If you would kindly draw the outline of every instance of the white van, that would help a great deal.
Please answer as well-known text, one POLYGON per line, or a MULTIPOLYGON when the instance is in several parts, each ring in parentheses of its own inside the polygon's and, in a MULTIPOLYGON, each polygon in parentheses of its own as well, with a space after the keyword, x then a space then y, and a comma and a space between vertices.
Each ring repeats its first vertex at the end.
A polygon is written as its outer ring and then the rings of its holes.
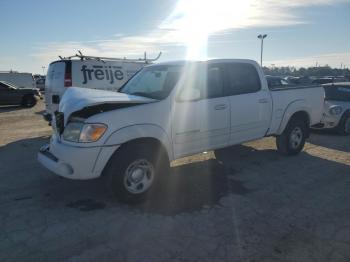
POLYGON ((57 111, 60 100, 65 91, 70 87, 78 87, 105 90, 116 91, 132 76, 138 71, 146 65, 159 58, 160 53, 156 59, 128 59, 108 58, 77 55, 65 58, 51 63, 48 68, 45 85, 45 95, 46 111, 47 113, 45 119, 50 121, 50 115, 56 111, 57 111))
POLYGON ((0 71, 0 81, 5 81, 10 83, 14 85, 19 88, 27 88, 31 89, 36 87, 35 84, 33 77, 31 73, 22 73, 15 71, 0 71))

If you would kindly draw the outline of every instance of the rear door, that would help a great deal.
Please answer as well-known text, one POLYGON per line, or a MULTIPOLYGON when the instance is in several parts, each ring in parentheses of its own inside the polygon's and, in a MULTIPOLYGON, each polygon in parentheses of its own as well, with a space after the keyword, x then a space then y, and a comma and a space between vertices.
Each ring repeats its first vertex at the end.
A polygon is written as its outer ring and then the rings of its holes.
POLYGON ((65 90, 64 83, 65 79, 66 67, 66 63, 71 62, 69 61, 58 61, 50 64, 47 73, 45 84, 45 96, 46 110, 50 113, 52 113, 58 110, 58 106, 60 98, 63 94, 65 90))
POLYGON ((225 92, 229 99, 231 112, 230 131, 230 144, 235 144, 264 137, 269 127, 271 119, 272 104, 272 100, 268 90, 263 90, 261 80, 255 66, 252 64, 240 62, 233 63, 227 63, 225 67, 226 80, 225 87, 225 92))
POLYGON ((9 91, 7 86, 2 83, 0 83, 0 105, 6 105, 11 104, 11 99, 9 95, 9 94, 8 90, 9 91))

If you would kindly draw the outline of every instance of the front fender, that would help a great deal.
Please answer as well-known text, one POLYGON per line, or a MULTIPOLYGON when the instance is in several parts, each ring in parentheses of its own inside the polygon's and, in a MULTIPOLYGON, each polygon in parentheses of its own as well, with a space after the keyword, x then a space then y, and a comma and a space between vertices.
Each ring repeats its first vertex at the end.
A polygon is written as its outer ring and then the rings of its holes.
POLYGON ((306 101, 302 99, 298 100, 296 100, 292 102, 289 104, 284 112, 282 120, 278 129, 276 133, 276 135, 278 135, 282 134, 292 116, 296 113, 299 112, 306 112, 310 120, 310 118, 312 111, 311 107, 310 107, 306 105, 306 101))
POLYGON ((173 152, 171 140, 167 134, 164 129, 159 126, 151 124, 138 124, 124 127, 113 132, 106 140, 104 144, 106 146, 120 145, 127 142, 135 139, 144 138, 152 138, 156 139, 162 143, 168 154, 169 160, 173 160, 173 152))

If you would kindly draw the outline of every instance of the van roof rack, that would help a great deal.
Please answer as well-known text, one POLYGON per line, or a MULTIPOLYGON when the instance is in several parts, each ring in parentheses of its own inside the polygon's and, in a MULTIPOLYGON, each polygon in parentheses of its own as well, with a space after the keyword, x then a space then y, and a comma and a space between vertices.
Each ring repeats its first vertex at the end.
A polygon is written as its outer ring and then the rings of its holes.
POLYGON ((0 73, 20 73, 17 71, 13 70, 10 70, 6 71, 0 71, 0 73))
POLYGON ((62 60, 70 60, 73 58, 77 58, 81 60, 96 60, 104 62, 105 60, 112 61, 118 61, 137 62, 143 62, 148 63, 153 62, 159 59, 162 53, 163 52, 159 52, 158 56, 152 59, 147 58, 147 54, 148 53, 144 52, 144 56, 143 58, 133 59, 129 59, 125 57, 123 58, 117 58, 105 57, 89 56, 83 55, 81 51, 79 50, 78 49, 78 53, 72 56, 64 57, 60 56, 58 57, 62 60))

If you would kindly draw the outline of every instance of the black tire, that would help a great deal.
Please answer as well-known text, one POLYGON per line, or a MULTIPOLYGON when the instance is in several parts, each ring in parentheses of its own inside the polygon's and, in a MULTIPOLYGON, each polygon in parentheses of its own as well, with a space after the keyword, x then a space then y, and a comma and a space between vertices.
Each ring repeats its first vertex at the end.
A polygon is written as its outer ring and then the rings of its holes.
MULTIPOLYGON (((155 147, 147 143, 132 143, 130 144, 122 145, 122 147, 115 152, 109 161, 104 171, 104 175, 108 184, 107 185, 117 198, 121 201, 130 204, 135 204, 144 201, 147 197, 151 190, 155 190, 156 184, 160 177, 165 176, 165 173, 170 165, 166 153, 158 147, 155 147), (147 189, 148 183, 140 183, 135 190, 135 191, 140 190, 140 192, 131 192, 132 180, 132 174, 137 172, 135 165, 139 165, 144 167, 142 176, 147 180, 147 177, 153 176, 151 183, 147 189), (150 164, 153 171, 153 175, 148 168, 147 164, 150 164)), ((137 184, 138 180, 134 182, 137 184)))
POLYGON ((342 117, 337 128, 338 133, 342 135, 349 135, 350 133, 350 112, 346 112, 342 117))
POLYGON ((305 144, 306 139, 308 136, 309 130, 308 126, 304 119, 298 118, 292 118, 287 125, 285 129, 282 134, 276 137, 276 142, 277 148, 279 152, 285 155, 295 155, 301 152, 305 144))
POLYGON ((23 97, 22 102, 22 106, 25 107, 30 108, 35 106, 37 102, 37 101, 35 97, 30 95, 27 95, 23 97))

